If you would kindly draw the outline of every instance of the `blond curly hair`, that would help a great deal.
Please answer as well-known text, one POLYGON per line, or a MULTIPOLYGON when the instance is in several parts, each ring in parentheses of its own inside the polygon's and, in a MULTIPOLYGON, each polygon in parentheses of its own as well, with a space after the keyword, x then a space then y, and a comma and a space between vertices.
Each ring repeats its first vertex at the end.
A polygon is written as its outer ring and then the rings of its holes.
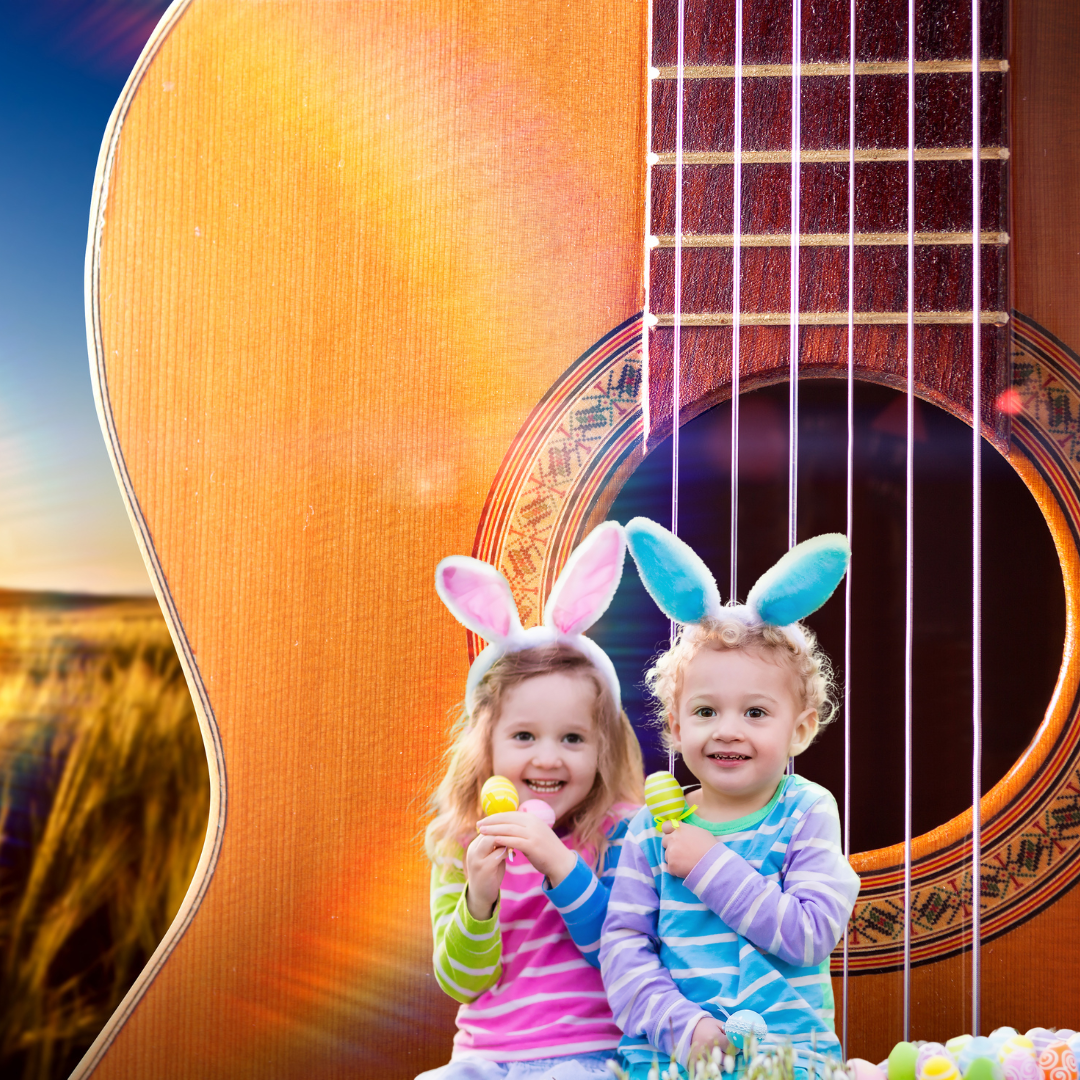
POLYGON ((721 615, 717 618, 706 618, 702 623, 683 626, 670 648, 658 656, 645 674, 645 684, 655 698, 655 720, 662 729, 665 745, 671 746, 670 720, 675 713, 685 668, 703 648, 722 649, 760 649, 791 671, 795 679, 801 710, 809 708, 816 710, 818 718, 817 736, 835 717, 837 706, 833 696, 834 678, 831 662, 819 646, 814 632, 801 623, 795 624, 798 633, 789 634, 785 629, 767 624, 749 625, 737 617, 721 615))

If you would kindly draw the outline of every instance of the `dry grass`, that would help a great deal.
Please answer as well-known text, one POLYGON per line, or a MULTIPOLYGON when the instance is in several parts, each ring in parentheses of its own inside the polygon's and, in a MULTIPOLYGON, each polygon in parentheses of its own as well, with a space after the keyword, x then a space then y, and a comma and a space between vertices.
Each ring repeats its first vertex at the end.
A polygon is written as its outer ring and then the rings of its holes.
POLYGON ((0 1075, 35 1080, 66 1076, 95 1037, 160 940, 178 908, 195 869, 207 822, 209 792, 206 762, 194 710, 167 630, 154 601, 129 601, 91 606, 4 606, 0 596, 0 824, 0 1075))

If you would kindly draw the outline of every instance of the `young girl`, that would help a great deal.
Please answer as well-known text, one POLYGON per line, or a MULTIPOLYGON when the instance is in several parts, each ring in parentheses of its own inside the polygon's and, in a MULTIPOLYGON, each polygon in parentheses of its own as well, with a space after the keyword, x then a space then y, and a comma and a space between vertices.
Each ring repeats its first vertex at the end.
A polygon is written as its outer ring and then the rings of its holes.
POLYGON ((620 580, 626 537, 617 523, 604 523, 575 551, 552 591, 543 626, 522 631, 509 586, 496 570, 475 560, 456 557, 440 562, 436 580, 439 594, 458 620, 493 643, 476 659, 468 679, 464 712, 450 751, 447 772, 432 800, 436 815, 427 830, 426 847, 432 863, 431 905, 436 979, 449 995, 461 1002, 451 1062, 417 1080, 583 1080, 605 1076, 621 1034, 611 1015, 598 968, 599 941, 610 887, 628 819, 642 802, 642 761, 636 737, 621 708, 618 681, 608 656, 581 633, 604 612, 620 580), (481 817, 481 786, 494 774, 511 780, 521 801, 540 800, 550 808, 554 829, 536 814, 519 811, 481 817))
POLYGON ((670 742, 701 785, 686 796, 697 808, 676 830, 669 821, 659 831, 647 808, 633 818, 625 840, 600 947, 602 968, 613 1011, 625 1034, 620 1050, 634 1080, 645 1077, 655 1054, 674 1054, 683 1067, 716 1044, 725 1046, 724 1021, 736 1011, 749 1010, 763 1017, 770 1034, 793 1042, 798 1076, 823 1055, 841 1055, 834 1029, 829 956, 844 932, 860 883, 843 854, 835 799, 824 789, 785 770, 789 760, 807 748, 829 716, 829 663, 799 620, 824 603, 846 571, 847 539, 832 533, 792 548, 752 589, 745 605, 723 607, 712 574, 687 546, 648 519, 634 519, 627 527, 631 549, 648 590, 664 612, 683 625, 676 641, 647 674, 670 742))

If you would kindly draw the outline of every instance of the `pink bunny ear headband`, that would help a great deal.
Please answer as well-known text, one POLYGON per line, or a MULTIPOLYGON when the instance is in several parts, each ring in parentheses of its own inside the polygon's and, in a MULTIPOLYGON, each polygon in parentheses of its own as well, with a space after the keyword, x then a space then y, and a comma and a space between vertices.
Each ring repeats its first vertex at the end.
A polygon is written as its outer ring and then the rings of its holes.
POLYGON ((501 573, 490 565, 468 556, 450 556, 441 560, 436 569, 435 584, 439 596, 458 622, 490 642, 473 663, 468 676, 465 701, 468 712, 473 713, 477 688, 494 663, 507 654, 562 641, 586 656, 606 680, 617 708, 621 708, 620 688, 615 668, 605 652, 582 633, 599 619, 609 605, 621 579, 626 547, 624 528, 615 521, 602 522, 573 552, 558 578, 545 605, 543 625, 523 630, 510 586, 501 573))

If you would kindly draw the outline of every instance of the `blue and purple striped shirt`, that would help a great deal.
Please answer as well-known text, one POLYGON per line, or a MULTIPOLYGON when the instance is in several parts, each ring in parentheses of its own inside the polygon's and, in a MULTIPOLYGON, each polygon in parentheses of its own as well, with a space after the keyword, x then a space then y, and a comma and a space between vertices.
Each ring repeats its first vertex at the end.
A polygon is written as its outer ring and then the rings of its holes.
POLYGON ((844 932, 859 889, 859 879, 843 855, 836 801, 827 790, 796 775, 784 777, 768 806, 739 820, 716 824, 691 815, 689 822, 713 833, 719 840, 684 880, 668 873, 660 835, 647 808, 634 816, 624 842, 605 921, 600 953, 603 977, 614 1016, 625 1033, 619 1048, 629 1066, 671 1053, 685 1066, 695 1025, 707 1015, 723 1021, 730 1013, 746 1008, 762 1014, 771 1034, 789 1039, 796 1048, 796 1065, 807 1067, 809 1051, 840 1056, 835 1031, 829 957, 844 932))

